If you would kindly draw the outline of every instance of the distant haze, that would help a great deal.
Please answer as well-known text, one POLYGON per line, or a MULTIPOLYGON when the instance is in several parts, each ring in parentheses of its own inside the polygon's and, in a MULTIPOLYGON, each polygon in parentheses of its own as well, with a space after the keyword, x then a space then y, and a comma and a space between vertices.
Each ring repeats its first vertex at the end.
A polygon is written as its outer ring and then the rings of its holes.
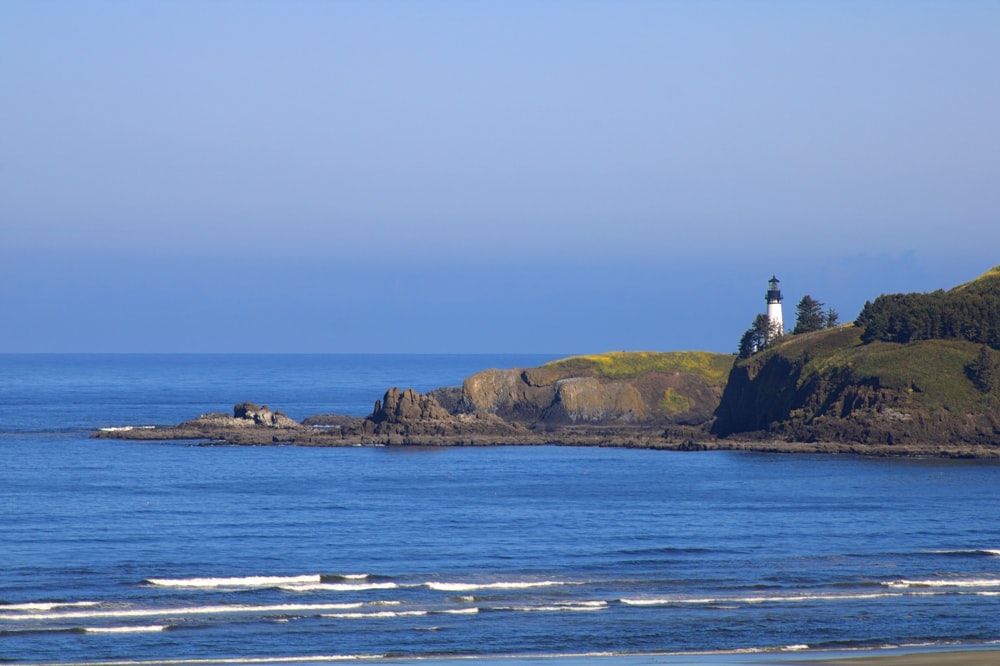
POLYGON ((0 16, 0 352, 594 352, 626 349, 735 351, 740 335, 763 309, 768 277, 780 277, 789 329, 797 301, 807 293, 853 320, 865 301, 887 291, 924 291, 965 282, 1000 262, 1000 4, 993 2, 368 2, 3 2, 0 16))

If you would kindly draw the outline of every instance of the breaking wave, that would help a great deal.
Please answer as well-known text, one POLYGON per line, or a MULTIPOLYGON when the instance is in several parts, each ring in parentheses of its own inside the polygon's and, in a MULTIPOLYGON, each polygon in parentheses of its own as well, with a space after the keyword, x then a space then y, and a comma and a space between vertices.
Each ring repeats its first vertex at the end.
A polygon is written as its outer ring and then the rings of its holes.
POLYGON ((424 583, 425 587, 433 590, 449 592, 465 592, 481 590, 511 590, 558 586, 571 584, 564 581, 546 580, 544 581, 520 581, 485 583, 466 583, 429 581, 424 583))
POLYGON ((358 603, 303 604, 245 605, 215 605, 180 607, 142 608, 133 608, 85 611, 0 613, 0 620, 9 621, 87 619, 110 619, 169 616, 246 614, 276 614, 332 611, 359 608, 366 604, 358 603))
POLYGON ((939 578, 935 579, 913 580, 903 579, 883 582, 882 585, 892 588, 933 588, 946 587, 969 588, 979 588, 1000 587, 1000 578, 939 578))
POLYGON ((275 587, 284 585, 307 584, 319 584, 322 578, 320 574, 311 574, 307 575, 281 576, 217 577, 219 578, 203 577, 174 579, 158 578, 146 579, 146 583, 161 587, 186 588, 250 588, 275 587))

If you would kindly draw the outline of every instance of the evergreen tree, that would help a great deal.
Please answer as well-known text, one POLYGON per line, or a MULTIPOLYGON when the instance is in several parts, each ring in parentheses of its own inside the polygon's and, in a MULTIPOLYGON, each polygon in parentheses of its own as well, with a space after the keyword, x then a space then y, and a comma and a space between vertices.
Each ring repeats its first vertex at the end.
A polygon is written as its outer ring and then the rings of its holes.
POLYGON ((775 343, 782 334, 779 326, 764 314, 758 314, 751 326, 743 335, 740 340, 738 353, 741 358, 747 358, 757 352, 767 348, 775 343))
POLYGON ((793 334, 798 334, 821 330, 827 324, 827 318, 824 314, 823 307, 824 304, 814 299, 810 295, 805 295, 796 307, 797 318, 793 334))
POLYGON ((827 310, 826 317, 825 328, 832 328, 836 327, 839 323, 839 314, 836 310, 831 307, 827 310))
POLYGON ((984 393, 994 393, 1000 385, 1000 362, 992 351, 987 345, 983 345, 980 349, 979 355, 966 368, 968 375, 978 389, 984 393))

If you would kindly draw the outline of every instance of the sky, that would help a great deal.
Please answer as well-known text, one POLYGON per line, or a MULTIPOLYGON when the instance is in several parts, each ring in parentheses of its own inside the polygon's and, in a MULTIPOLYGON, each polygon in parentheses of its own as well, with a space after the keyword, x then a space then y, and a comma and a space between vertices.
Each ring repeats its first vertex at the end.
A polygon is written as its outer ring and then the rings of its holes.
POLYGON ((1000 2, 602 1, 113 1, 0 1, 0 352, 581 353, 627 350, 731 352, 759 312, 770 276, 781 279, 786 325, 794 325, 794 306, 806 293, 852 321, 866 301, 884 293, 929 291, 968 282, 1000 261, 1000 2))

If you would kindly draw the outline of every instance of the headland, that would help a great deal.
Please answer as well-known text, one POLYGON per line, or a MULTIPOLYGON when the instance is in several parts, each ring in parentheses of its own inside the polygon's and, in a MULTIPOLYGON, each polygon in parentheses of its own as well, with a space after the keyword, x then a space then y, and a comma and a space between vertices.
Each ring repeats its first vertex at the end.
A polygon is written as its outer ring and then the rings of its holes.
POLYGON ((230 414, 205 414, 180 424, 143 428, 110 428, 95 432, 93 437, 144 440, 194 440, 209 444, 331 446, 459 446, 526 445, 604 446, 678 450, 712 450, 976 458, 1000 458, 1000 267, 945 293, 883 295, 865 305, 856 321, 802 333, 782 335, 746 353, 674 352, 616 352, 567 358, 531 368, 485 369, 466 378, 461 386, 442 387, 426 393, 394 387, 387 389, 366 417, 321 413, 298 422, 275 410, 239 402, 230 414))

